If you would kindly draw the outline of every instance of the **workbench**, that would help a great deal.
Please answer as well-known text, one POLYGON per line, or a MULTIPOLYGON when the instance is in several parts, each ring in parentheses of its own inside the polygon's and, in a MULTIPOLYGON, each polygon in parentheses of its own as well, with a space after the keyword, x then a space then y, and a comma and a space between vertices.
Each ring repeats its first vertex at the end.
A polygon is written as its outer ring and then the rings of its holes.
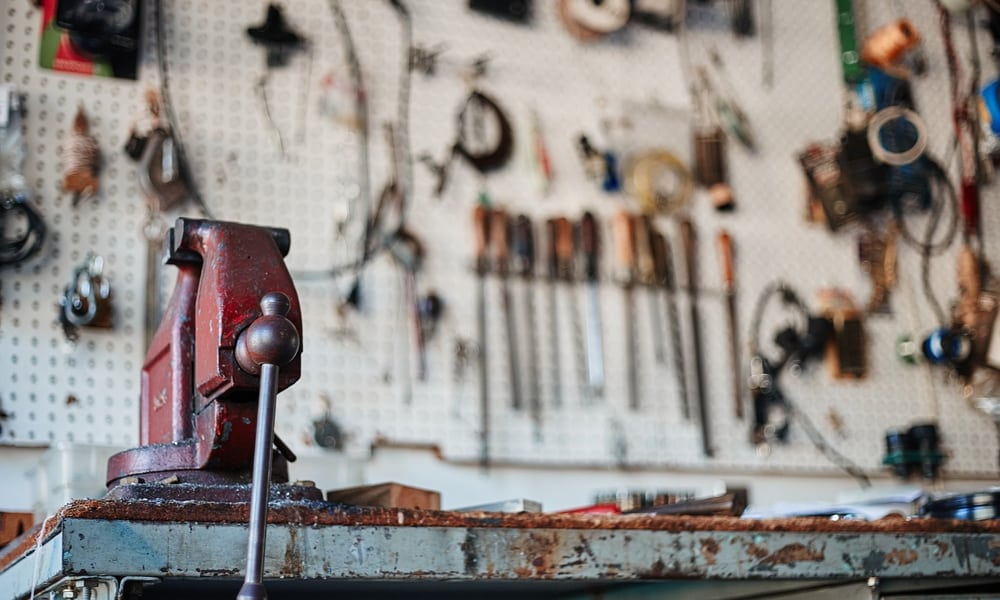
MULTIPOLYGON (((366 598, 512 598, 737 598, 754 596, 863 598, 933 592, 936 597, 990 597, 1000 591, 1000 523, 889 518, 874 522, 820 519, 747 520, 729 517, 613 516, 477 513, 357 507, 319 502, 272 502, 264 573, 271 600, 364 593, 366 598)), ((114 599, 120 588, 144 587, 144 600, 182 597, 186 600, 236 598, 247 545, 248 505, 215 502, 131 501, 73 501, 0 554, 0 590, 10 598, 27 598, 33 583, 38 591, 64 588, 67 582, 89 582, 90 600, 114 599)))

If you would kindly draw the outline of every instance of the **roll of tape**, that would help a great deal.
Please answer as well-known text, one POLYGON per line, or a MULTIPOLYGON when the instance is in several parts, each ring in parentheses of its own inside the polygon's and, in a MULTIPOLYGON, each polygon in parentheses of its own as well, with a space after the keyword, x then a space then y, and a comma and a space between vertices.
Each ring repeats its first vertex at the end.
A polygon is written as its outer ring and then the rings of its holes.
POLYGON ((914 111, 895 105, 881 110, 871 117, 868 124, 867 135, 868 143, 875 158, 880 162, 894 166, 901 166, 912 163, 922 156, 926 148, 928 140, 926 124, 920 116, 914 111), (911 123, 916 130, 917 138, 910 148, 901 152, 896 152, 886 149, 881 142, 880 133, 883 127, 890 122, 898 119, 903 119, 911 123))

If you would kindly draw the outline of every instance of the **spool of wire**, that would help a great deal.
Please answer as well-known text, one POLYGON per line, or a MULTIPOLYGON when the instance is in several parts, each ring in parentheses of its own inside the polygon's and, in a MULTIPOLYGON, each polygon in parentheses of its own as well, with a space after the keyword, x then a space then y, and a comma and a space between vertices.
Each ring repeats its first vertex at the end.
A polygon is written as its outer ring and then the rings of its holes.
POLYGON ((643 211, 648 213, 655 211, 670 213, 687 204, 693 192, 694 182, 692 175, 685 164, 674 154, 666 150, 655 150, 639 155, 631 160, 626 171, 626 187, 630 194, 638 200, 643 211))
POLYGON ((905 53, 917 46, 920 42, 920 36, 912 22, 907 19, 903 18, 877 29, 865 42, 862 49, 862 61, 867 64, 883 68, 891 67, 900 60, 905 53))
MULTIPOLYGON (((876 160, 883 163, 894 166, 904 166, 912 163, 921 157, 926 149, 928 138, 926 125, 922 118, 915 112, 902 106, 894 105, 880 110, 871 117, 868 124, 867 135, 868 143, 876 160), (886 140, 897 138, 888 127, 892 123, 899 120, 904 121, 910 133, 910 137, 914 137, 912 144, 908 149, 900 151, 886 147, 886 140)), ((897 123, 893 127, 900 127, 897 123)))

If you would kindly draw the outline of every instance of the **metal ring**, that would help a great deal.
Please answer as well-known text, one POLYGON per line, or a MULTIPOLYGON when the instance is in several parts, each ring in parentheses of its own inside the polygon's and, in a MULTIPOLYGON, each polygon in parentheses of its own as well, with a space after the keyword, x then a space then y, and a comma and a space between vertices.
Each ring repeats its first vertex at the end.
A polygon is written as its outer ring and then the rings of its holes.
POLYGON ((922 118, 912 110, 899 106, 890 106, 879 111, 872 116, 868 123, 867 136, 869 146, 877 161, 894 166, 902 166, 912 163, 921 157, 926 149, 928 138, 926 125, 922 118), (901 118, 910 122, 917 131, 917 139, 910 148, 902 152, 891 152, 883 146, 879 135, 883 127, 890 122, 901 118))

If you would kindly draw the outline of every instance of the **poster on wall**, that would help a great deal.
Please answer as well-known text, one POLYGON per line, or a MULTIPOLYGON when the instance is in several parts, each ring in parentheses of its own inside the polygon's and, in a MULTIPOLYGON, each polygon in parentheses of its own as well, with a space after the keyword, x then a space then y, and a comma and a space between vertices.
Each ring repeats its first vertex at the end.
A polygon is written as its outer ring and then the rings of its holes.
POLYGON ((45 69, 88 76, 137 79, 137 72, 142 0, 44 0, 42 11, 42 31, 38 65, 45 69))

